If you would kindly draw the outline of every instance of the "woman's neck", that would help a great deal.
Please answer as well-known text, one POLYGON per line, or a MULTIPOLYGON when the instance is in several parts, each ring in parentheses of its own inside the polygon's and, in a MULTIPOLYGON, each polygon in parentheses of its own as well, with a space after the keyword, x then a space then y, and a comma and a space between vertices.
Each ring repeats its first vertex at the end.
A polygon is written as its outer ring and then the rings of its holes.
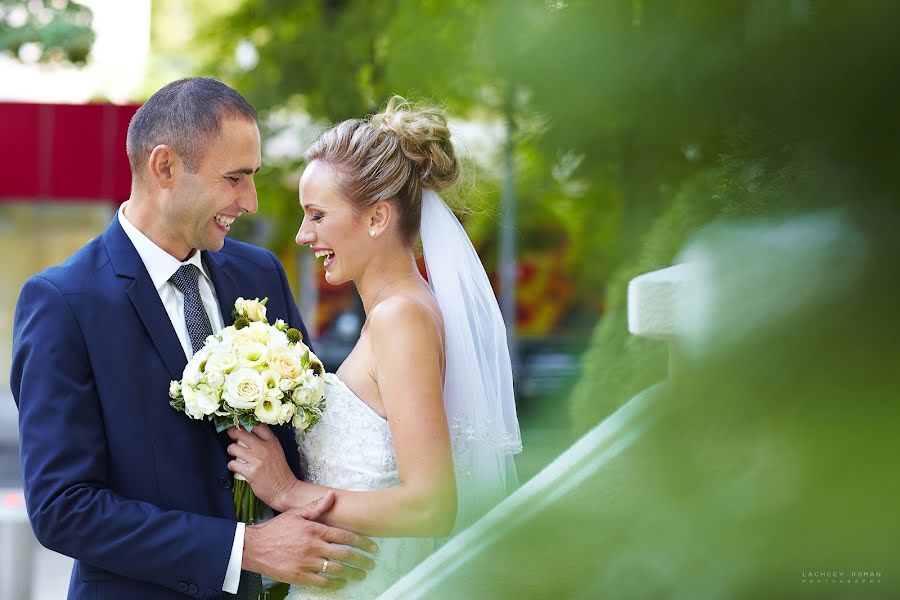
POLYGON ((406 250, 380 261, 373 260, 368 266, 362 276, 355 282, 361 298, 367 315, 375 305, 389 295, 409 282, 421 277, 412 251, 406 250))

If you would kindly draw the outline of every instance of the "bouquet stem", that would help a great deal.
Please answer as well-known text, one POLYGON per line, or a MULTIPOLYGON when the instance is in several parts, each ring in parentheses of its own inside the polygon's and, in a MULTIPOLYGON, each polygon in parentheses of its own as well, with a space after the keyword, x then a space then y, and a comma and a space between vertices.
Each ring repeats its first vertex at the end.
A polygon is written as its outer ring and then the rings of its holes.
MULTIPOLYGON (((240 521, 249 525, 255 524, 261 513, 261 503, 255 495, 250 484, 246 480, 244 476, 238 473, 234 473, 234 477, 233 488, 236 513, 236 518, 240 521)), ((246 447, 242 442, 238 442, 239 446, 246 447)))
POLYGON ((260 517, 261 509, 261 503, 255 495, 250 485, 242 476, 235 474, 233 487, 236 516, 239 521, 251 525, 255 524, 260 517))

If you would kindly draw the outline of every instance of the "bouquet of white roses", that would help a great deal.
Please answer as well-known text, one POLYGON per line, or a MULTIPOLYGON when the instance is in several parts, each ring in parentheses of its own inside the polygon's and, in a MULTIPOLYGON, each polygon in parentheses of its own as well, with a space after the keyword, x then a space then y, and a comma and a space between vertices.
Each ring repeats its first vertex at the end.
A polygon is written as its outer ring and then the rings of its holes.
MULTIPOLYGON (((266 298, 250 300, 238 298, 233 312, 234 324, 207 338, 205 344, 186 365, 181 381, 173 380, 170 385, 171 406, 194 419, 207 419, 213 422, 219 432, 233 426, 242 426, 249 431, 258 424, 281 425, 289 423, 302 434, 320 420, 324 406, 325 381, 323 364, 302 341, 302 334, 279 319, 271 326, 266 319, 266 298)), ((250 487, 239 474, 235 474, 234 493, 238 519, 253 524, 259 514, 259 504, 250 487)))

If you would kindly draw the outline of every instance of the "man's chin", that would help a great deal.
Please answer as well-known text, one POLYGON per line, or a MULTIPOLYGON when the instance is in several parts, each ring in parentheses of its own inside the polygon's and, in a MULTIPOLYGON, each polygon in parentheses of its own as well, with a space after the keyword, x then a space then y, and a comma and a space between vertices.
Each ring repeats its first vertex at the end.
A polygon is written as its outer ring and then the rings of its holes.
POLYGON ((216 252, 221 250, 224 246, 225 236, 204 240, 204 242, 201 246, 197 246, 198 249, 202 251, 216 252))

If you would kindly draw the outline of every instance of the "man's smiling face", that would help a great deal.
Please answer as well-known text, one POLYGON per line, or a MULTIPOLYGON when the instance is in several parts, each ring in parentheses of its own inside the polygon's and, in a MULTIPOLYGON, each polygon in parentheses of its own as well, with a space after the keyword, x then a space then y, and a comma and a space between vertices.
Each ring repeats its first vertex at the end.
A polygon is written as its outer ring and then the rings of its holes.
POLYGON ((255 213, 258 207, 256 190, 253 178, 261 163, 260 136, 256 123, 250 120, 223 118, 218 138, 211 143, 195 173, 182 171, 180 180, 173 190, 173 197, 165 208, 165 219, 169 228, 177 233, 178 243, 182 245, 186 257, 194 249, 212 251, 220 250, 232 223, 244 212, 255 213))

